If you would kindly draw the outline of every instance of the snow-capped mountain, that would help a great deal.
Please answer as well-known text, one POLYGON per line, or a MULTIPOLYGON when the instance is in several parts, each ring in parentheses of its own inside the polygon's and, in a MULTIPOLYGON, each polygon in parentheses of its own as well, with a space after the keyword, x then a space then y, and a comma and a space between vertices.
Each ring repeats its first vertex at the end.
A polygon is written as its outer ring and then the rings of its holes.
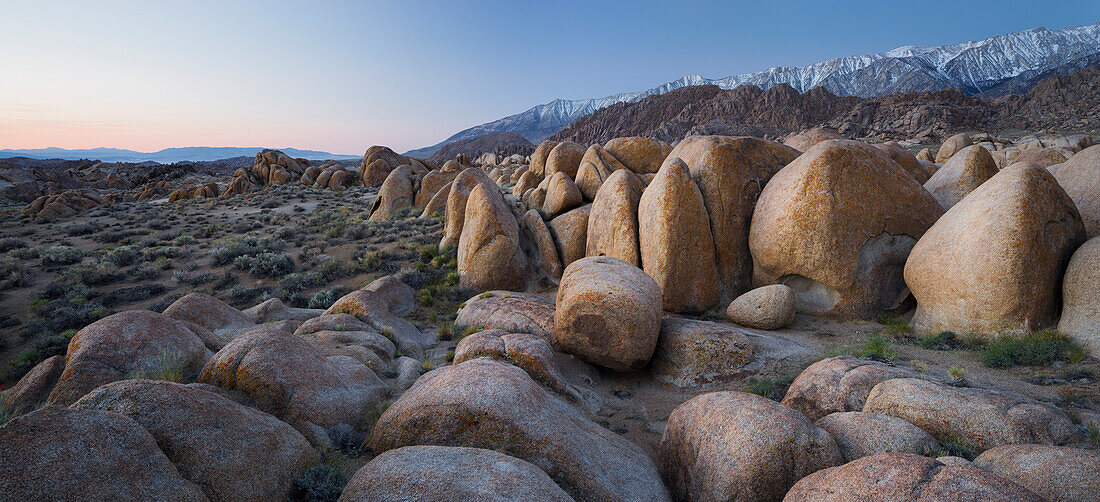
POLYGON ((781 83, 787 83, 801 92, 820 86, 836 94, 870 97, 909 91, 930 91, 957 87, 968 94, 995 93, 1008 88, 1018 92, 1020 86, 1004 85, 1017 76, 1033 76, 1075 63, 1100 53, 1100 22, 1086 26, 1054 30, 1039 28, 992 37, 987 39, 937 47, 905 46, 881 53, 833 59, 801 67, 776 67, 759 72, 712 79, 693 74, 645 91, 623 93, 605 97, 576 100, 556 99, 523 112, 461 131, 436 145, 408 153, 414 155, 428 156, 445 144, 494 132, 515 132, 536 143, 567 126, 579 118, 605 106, 621 102, 631 102, 687 86, 712 84, 728 90, 748 83, 766 89, 781 83))

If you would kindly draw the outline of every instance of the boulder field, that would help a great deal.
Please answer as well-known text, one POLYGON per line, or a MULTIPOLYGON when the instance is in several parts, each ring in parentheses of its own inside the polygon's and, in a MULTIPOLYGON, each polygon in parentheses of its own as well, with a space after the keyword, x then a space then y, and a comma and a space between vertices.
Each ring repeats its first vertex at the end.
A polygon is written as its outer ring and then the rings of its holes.
POLYGON ((273 298, 242 311, 199 291, 181 297, 161 312, 130 310, 107 316, 76 331, 63 354, 46 359, 0 395, 0 500, 293 500, 331 480, 326 500, 781 501, 854 500, 1095 500, 1100 460, 1083 412, 978 378, 973 381, 888 357, 823 356, 827 328, 806 328, 822 321, 862 327, 882 315, 907 317, 915 340, 948 332, 999 341, 1056 326, 1093 358, 1100 354, 1100 243, 1093 229, 1097 146, 1040 144, 1008 153, 998 139, 963 133, 916 155, 900 143, 867 144, 821 128, 777 141, 748 137, 690 136, 673 145, 634 136, 592 145, 544 140, 529 157, 484 154, 475 163, 462 156, 439 167, 377 146, 367 150, 356 173, 337 164, 316 165, 267 149, 234 178, 235 187, 293 183, 336 190, 359 184, 374 189, 367 219, 440 218, 443 228, 437 248, 456 261, 455 289, 470 297, 445 313, 446 330, 413 290, 424 284, 412 269, 379 278, 320 309, 290 308, 273 298), (789 375, 779 390, 745 392, 750 385, 789 375))

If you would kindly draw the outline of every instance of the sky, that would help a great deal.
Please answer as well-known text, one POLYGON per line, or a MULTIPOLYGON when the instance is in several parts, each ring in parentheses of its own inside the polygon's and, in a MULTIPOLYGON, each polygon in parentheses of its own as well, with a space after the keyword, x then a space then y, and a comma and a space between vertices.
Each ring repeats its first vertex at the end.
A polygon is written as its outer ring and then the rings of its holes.
POLYGON ((903 45, 943 45, 1043 26, 1053 30, 1100 21, 1100 1, 978 1, 868 2, 768 0, 751 2, 451 1, 160 1, 100 1, 0 0, 0 148, 124 148, 143 151, 186 146, 292 147, 358 155, 378 143, 402 151, 434 144, 462 129, 510 115, 556 98, 578 99, 646 89, 691 73, 716 78, 779 66, 799 66, 830 58, 884 51, 903 45))

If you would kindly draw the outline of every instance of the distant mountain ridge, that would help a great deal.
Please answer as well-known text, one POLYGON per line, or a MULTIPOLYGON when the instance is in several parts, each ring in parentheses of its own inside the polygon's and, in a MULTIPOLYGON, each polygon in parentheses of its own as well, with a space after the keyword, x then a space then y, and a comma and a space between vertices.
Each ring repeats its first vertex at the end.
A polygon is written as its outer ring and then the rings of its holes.
MULTIPOLYGON (((187 161, 210 161, 243 156, 250 157, 264 149, 259 147, 189 147, 169 148, 154 152, 139 152, 125 149, 107 148, 81 149, 67 149, 51 147, 39 149, 0 149, 0 158, 23 157, 38 159, 61 159, 68 160, 93 159, 108 162, 142 162, 151 161, 161 163, 173 163, 187 161)), ((278 148, 291 157, 315 160, 329 160, 357 159, 361 156, 333 154, 328 152, 290 148, 278 148)))
POLYGON ((621 102, 633 102, 688 86, 715 85, 722 89, 731 89, 744 85, 755 85, 765 90, 782 83, 788 84, 801 93, 820 86, 839 96, 873 97, 911 91, 932 91, 957 88, 969 95, 982 95, 985 91, 990 96, 1025 92, 1038 81, 1035 77, 1063 67, 1084 67, 1079 61, 1092 58, 1100 52, 1100 21, 1091 25, 1054 30, 1039 28, 991 37, 984 40, 935 47, 905 46, 881 53, 832 59, 801 67, 776 67, 758 72, 713 79, 695 75, 687 76, 644 91, 617 94, 601 98, 574 100, 556 99, 523 112, 461 131, 433 146, 411 151, 409 155, 428 156, 447 143, 497 132, 515 132, 536 143, 600 108, 621 102), (1018 84, 1005 84, 1017 78, 1018 84))

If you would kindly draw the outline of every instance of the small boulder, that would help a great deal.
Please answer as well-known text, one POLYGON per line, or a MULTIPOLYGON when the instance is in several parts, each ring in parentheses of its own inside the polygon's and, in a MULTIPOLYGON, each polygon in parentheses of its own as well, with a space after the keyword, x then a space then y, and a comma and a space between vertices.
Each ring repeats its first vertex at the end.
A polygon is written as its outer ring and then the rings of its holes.
POLYGON ((735 500, 780 501, 791 486, 803 477, 821 469, 842 464, 841 456, 834 440, 827 432, 815 426, 801 414, 761 396, 739 392, 715 392, 694 397, 675 409, 670 416, 658 450, 658 463, 674 497, 679 500, 735 500))
POLYGON ((957 153, 967 146, 971 146, 973 143, 969 135, 965 133, 960 133, 948 138, 941 146, 938 150, 935 157, 935 161, 938 165, 944 163, 957 153))
POLYGON ((163 381, 141 380, 125 380, 99 387, 73 404, 74 409, 114 412, 131 418, 147 430, 185 478, 199 485, 211 500, 280 500, 285 499, 295 479, 308 468, 315 455, 308 441, 292 427, 270 415, 197 387, 163 381))
POLYGON ((557 295, 554 328, 555 341, 561 349, 591 363, 622 372, 637 370, 646 364, 652 355, 658 339, 662 314, 660 289, 655 281, 639 269, 621 260, 608 257, 588 257, 570 264, 564 272, 557 295))
POLYGON ((5 394, 0 402, 0 409, 12 416, 35 409, 41 404, 45 402, 65 367, 65 357, 61 355, 54 355, 36 365, 27 373, 5 394))
POLYGON ((628 169, 636 174, 656 173, 672 149, 668 144, 647 138, 639 137, 622 137, 609 140, 604 144, 604 149, 628 169))
POLYGON ((564 268, 558 251, 558 247, 548 227, 537 210, 531 209, 524 214, 522 229, 529 235, 530 239, 535 245, 539 259, 539 266, 546 275, 553 280, 559 280, 564 268))
POLYGON ((846 139, 834 130, 823 128, 815 128, 800 132, 787 138, 783 142, 784 145, 791 147, 800 152, 804 152, 818 143, 829 140, 840 139, 846 139))
POLYGON ((1022 163, 1030 163, 1038 165, 1045 168, 1051 166, 1064 163, 1068 159, 1060 152, 1052 148, 1034 148, 1023 151, 1011 164, 1022 163))
POLYGON ((999 170, 993 158, 986 149, 978 145, 972 145, 961 150, 943 165, 923 186, 929 191, 945 209, 949 209, 990 178, 997 174, 999 170))
POLYGON ((390 450, 413 445, 460 446, 491 449, 532 463, 544 471, 575 499, 585 500, 631 501, 638 500, 669 500, 668 494, 652 461, 637 445, 581 416, 578 412, 546 392, 522 370, 511 365, 482 358, 435 370, 424 375, 379 417, 370 438, 373 451, 380 455, 390 450))
POLYGON ((820 502, 908 501, 913 500, 930 501, 1015 502, 1042 502, 1043 498, 1012 482, 974 467, 943 464, 932 458, 902 453, 884 453, 859 459, 841 466, 821 470, 804 478, 794 485, 784 498, 784 502, 820 502))
POLYGON ((890 416, 859 412, 836 412, 819 419, 815 425, 829 432, 836 442, 845 462, 849 462, 859 458, 887 452, 910 453, 920 455, 933 451, 939 443, 930 435, 918 427, 904 420, 890 416))
POLYGON ((575 208, 583 204, 583 196, 574 181, 565 174, 558 171, 550 177, 542 207, 542 212, 548 218, 552 218, 558 215, 575 208))
POLYGON ((340 502, 393 502, 419 500, 446 501, 474 500, 489 502, 525 501, 546 502, 573 502, 571 498, 543 471, 531 463, 487 449, 439 446, 408 446, 388 451, 374 458, 358 470, 345 487, 339 499, 340 502))
POLYGON ((201 293, 190 293, 175 301, 164 310, 163 315, 182 321, 192 323, 219 334, 230 333, 236 334, 243 330, 253 328, 256 324, 242 312, 207 294, 201 293))
POLYGON ((112 412, 72 409, 50 406, 15 418, 0 428, 0 492, 6 500, 17 501, 89 500, 138 501, 163 500, 204 502, 208 499, 197 485, 184 479, 166 455, 158 447, 157 442, 141 425, 129 418, 112 412))
POLYGON ((569 141, 566 141, 556 144, 547 156, 545 170, 546 168, 545 176, 550 177, 559 172, 571 180, 575 179, 582 159, 587 149, 583 146, 577 143, 569 141))
POLYGON ((386 388, 370 368, 354 360, 352 365, 327 359, 306 341, 289 333, 261 329, 238 337, 215 355, 203 369, 198 381, 248 395, 257 407, 292 425, 314 444, 325 444, 328 435, 325 429, 341 424, 354 425, 386 396, 386 388))
POLYGON ((760 287, 743 294, 731 302, 726 309, 726 315, 729 320, 737 324, 751 328, 766 330, 777 330, 787 326, 795 319, 795 306, 794 293, 788 286, 781 284, 775 284, 760 287))
POLYGON ((1076 154, 1064 163, 1054 174, 1056 179, 1076 205, 1086 228, 1087 234, 1091 237, 1100 236, 1100 145, 1095 145, 1087 148, 1076 154))
POLYGON ((851 411, 862 411, 867 397, 873 387, 881 382, 896 378, 917 377, 917 372, 908 369, 847 356, 836 356, 819 361, 809 366, 792 382, 782 402, 785 405, 801 412, 814 422, 831 413, 851 411))
POLYGON ((661 320, 661 330, 649 369, 655 380, 682 388, 698 388, 729 381, 740 375, 744 366, 753 361, 753 345, 745 335, 730 326, 706 321, 667 317, 661 320))
POLYGON ((1043 445, 1020 444, 999 446, 986 451, 973 460, 974 466, 1017 483, 1052 502, 1068 502, 1094 500, 1100 497, 1100 452, 1077 448, 1043 445))
POLYGON ((1031 443, 1062 445, 1080 438, 1080 432, 1067 415, 1059 409, 1022 396, 984 389, 952 387, 916 378, 897 378, 877 384, 867 396, 863 411, 901 418, 923 429, 941 441, 960 441, 970 443, 979 451, 1006 444, 1031 443))
POLYGON ((597 143, 589 147, 582 158, 575 180, 578 187, 585 199, 589 201, 593 200, 600 187, 613 172, 627 168, 597 143))
POLYGON ((566 267, 570 264, 584 257, 586 252, 588 223, 592 205, 588 204, 572 210, 558 216, 549 222, 548 227, 558 247, 558 251, 562 261, 562 265, 566 267))
POLYGON ((498 291, 493 291, 476 296, 466 301, 464 306, 458 310, 455 321, 455 326, 474 327, 480 329, 495 329, 510 333, 529 333, 553 343, 555 307, 552 302, 532 294, 498 291))
POLYGON ((370 221, 383 221, 393 219, 400 210, 412 207, 414 195, 413 188, 413 181, 410 166, 402 166, 391 171, 382 184, 377 194, 371 209, 370 221))
POLYGON ((550 140, 543 140, 534 150, 530 157, 530 170, 539 178, 544 178, 549 175, 546 171, 546 162, 550 153, 558 143, 550 140))
POLYGON ((108 316, 87 326, 76 333, 68 345, 65 368, 48 399, 51 404, 70 404, 97 387, 114 381, 150 375, 167 368, 183 381, 192 381, 206 360, 206 349, 200 336, 186 323, 152 311, 132 310, 108 316))
POLYGON ((1093 237, 1075 251, 1066 269, 1062 292, 1063 305, 1058 330, 1068 335, 1085 348, 1094 356, 1100 357, 1100 237, 1093 237))
POLYGON ((899 165, 919 183, 923 184, 928 181, 933 173, 927 171, 917 158, 896 143, 891 142, 889 143, 878 144, 872 145, 882 151, 888 157, 899 165))

